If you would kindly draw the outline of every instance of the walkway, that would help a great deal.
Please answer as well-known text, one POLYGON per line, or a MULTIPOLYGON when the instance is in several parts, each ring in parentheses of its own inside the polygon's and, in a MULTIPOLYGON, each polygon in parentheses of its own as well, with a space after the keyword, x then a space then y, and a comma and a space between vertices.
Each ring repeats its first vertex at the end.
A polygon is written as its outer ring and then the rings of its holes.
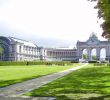
MULTIPOLYGON (((8 98, 11 97, 17 97, 15 96, 19 97, 23 94, 27 92, 31 91, 40 87, 43 85, 44 85, 63 76, 68 74, 75 70, 79 69, 87 65, 88 64, 83 64, 85 65, 77 66, 77 67, 66 70, 51 74, 46 76, 42 76, 42 77, 26 81, 25 81, 21 83, 19 83, 12 85, 2 88, 0 88, 0 100, 16 100, 14 99, 6 99, 8 96, 8 98), (4 99, 1 99, 2 98, 4 99)), ((42 99, 34 99, 36 98, 32 99, 28 99, 24 98, 26 99, 15 99, 18 100, 40 100, 42 99)), ((47 99, 43 98, 45 99, 41 98, 43 99, 41 100, 49 100, 49 98, 47 99)))

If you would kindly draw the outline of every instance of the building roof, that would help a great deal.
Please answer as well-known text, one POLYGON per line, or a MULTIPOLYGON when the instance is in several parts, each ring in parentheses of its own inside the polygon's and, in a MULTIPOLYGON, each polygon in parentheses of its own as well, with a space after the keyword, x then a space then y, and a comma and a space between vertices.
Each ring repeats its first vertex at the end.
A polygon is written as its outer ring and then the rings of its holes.
POLYGON ((55 51, 75 51, 77 49, 73 48, 74 49, 66 48, 46 48, 44 49, 55 51))
POLYGON ((110 41, 100 41, 100 43, 106 45, 104 44, 109 44, 110 46, 110 41))
POLYGON ((25 46, 36 47, 37 45, 31 42, 24 40, 13 37, 8 37, 11 39, 16 42, 21 43, 23 43, 25 46))
POLYGON ((78 45, 85 45, 86 43, 87 42, 82 42, 78 41, 77 44, 78 45))

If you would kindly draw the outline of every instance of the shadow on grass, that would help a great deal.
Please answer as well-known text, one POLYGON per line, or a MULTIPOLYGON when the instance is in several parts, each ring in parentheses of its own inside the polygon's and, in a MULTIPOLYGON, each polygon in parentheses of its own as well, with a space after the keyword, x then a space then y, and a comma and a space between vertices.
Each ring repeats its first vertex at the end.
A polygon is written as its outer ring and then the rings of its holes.
POLYGON ((79 70, 78 70, 63 77, 59 79, 41 87, 40 88, 29 93, 30 96, 53 96, 57 98, 59 100, 110 100, 110 72, 110 68, 97 67, 95 68, 87 68, 79 70))
POLYGON ((4 87, 18 83, 19 83, 30 80, 40 77, 44 76, 45 75, 40 75, 38 76, 34 76, 26 78, 20 79, 11 80, 7 80, 3 81, 5 80, 0 80, 0 88, 4 87))
POLYGON ((105 95, 105 96, 93 97, 92 97, 87 100, 110 100, 110 95, 105 95))
POLYGON ((7 86, 12 84, 17 83, 17 80, 8 80, 4 81, 0 80, 0 88, 7 86))
POLYGON ((97 97, 84 98, 82 98, 78 99, 77 97, 77 99, 73 98, 72 99, 64 95, 60 96, 56 99, 59 100, 110 100, 110 95, 101 96, 97 97))

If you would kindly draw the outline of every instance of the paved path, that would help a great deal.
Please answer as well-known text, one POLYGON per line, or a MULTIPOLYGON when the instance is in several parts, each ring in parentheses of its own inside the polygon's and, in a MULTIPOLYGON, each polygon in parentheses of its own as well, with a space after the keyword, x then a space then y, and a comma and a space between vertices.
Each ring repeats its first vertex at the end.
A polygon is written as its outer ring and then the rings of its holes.
MULTIPOLYGON (((70 73, 75 70, 79 69, 87 65, 88 64, 84 64, 84 65, 79 66, 66 70, 55 73, 49 75, 43 76, 39 78, 34 79, 22 82, 23 83, 19 83, 12 85, 2 88, 0 88, 0 98, 11 97, 13 97, 17 96, 18 97, 27 92, 31 91, 40 87, 43 85, 47 84, 48 83, 61 77, 70 73)), ((42 100, 40 99, 24 99, 27 100, 42 100)), ((16 100, 14 99, 5 99, 8 100, 16 100)), ((48 99, 41 99, 44 100, 50 100, 48 99)), ((23 100, 21 99, 15 99, 18 100, 23 100)), ((1 100, 6 100, 4 99, 0 99, 1 100)))

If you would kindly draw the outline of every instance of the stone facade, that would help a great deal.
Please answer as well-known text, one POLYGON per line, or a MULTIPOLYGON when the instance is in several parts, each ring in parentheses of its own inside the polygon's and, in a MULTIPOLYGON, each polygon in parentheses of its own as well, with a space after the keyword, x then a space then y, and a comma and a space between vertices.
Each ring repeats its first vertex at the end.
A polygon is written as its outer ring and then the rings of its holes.
POLYGON ((104 48, 106 52, 106 58, 104 59, 109 60, 110 60, 110 41, 100 41, 94 33, 92 33, 87 41, 83 42, 77 41, 77 56, 80 60, 82 58, 83 50, 86 49, 87 50, 87 54, 88 56, 87 60, 92 60, 91 53, 93 49, 96 49, 96 59, 99 60, 100 60, 100 55, 101 49, 103 49, 104 48))
POLYGON ((97 60, 100 60, 100 53, 102 48, 104 48, 106 52, 106 60, 110 60, 110 41, 100 41, 94 33, 92 33, 87 41, 83 42, 77 41, 76 48, 72 49, 64 48, 47 48, 39 47, 35 44, 31 43, 31 42, 16 38, 12 37, 8 37, 0 36, 0 45, 3 49, 3 53, 4 54, 0 55, 0 60, 7 61, 31 61, 38 60, 59 61, 79 61, 77 60, 82 59, 83 51, 85 49, 87 50, 87 54, 88 56, 87 60, 92 60, 91 55, 91 51, 94 49, 96 49, 96 56, 97 60))
POLYGON ((52 60, 57 61, 70 61, 77 60, 77 49, 73 49, 63 48, 45 48, 46 55, 45 53, 46 57, 45 59, 50 61, 54 61, 52 60))
POLYGON ((6 61, 23 61, 28 60, 28 61, 32 60, 36 60, 39 59, 40 54, 40 50, 39 50, 38 46, 28 41, 23 40, 12 37, 6 37, 0 36, 0 44, 2 47, 4 52, 3 53, 0 58, 1 60, 6 61))

